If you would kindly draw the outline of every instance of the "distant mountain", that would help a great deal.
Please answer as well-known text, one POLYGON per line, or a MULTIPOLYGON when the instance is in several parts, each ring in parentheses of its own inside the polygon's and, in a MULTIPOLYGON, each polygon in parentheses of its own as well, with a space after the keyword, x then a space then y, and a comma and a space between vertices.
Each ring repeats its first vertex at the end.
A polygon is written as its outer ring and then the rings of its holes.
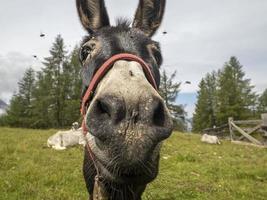
POLYGON ((4 114, 5 113, 8 106, 4 101, 0 99, 0 115, 4 114))
POLYGON ((6 109, 8 105, 2 100, 0 98, 0 108, 5 109, 6 109))

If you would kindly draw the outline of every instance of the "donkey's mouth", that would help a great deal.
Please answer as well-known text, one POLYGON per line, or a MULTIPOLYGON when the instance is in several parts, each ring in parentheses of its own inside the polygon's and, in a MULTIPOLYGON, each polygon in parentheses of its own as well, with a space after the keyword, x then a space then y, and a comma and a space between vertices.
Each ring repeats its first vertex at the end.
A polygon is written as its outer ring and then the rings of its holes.
POLYGON ((124 181, 125 183, 138 184, 143 184, 148 183, 155 179, 157 175, 157 171, 159 170, 150 169, 150 172, 143 172, 137 173, 133 171, 132 172, 124 173, 120 174, 120 179, 124 181))
POLYGON ((151 173, 139 172, 141 173, 131 172, 119 174, 112 174, 113 178, 113 181, 119 184, 146 184, 152 181, 156 178, 157 174, 157 169, 155 172, 151 173))
POLYGON ((151 143, 149 148, 147 147, 149 143, 145 143, 147 148, 152 150, 147 151, 146 156, 141 156, 144 158, 140 159, 141 153, 144 153, 145 149, 136 155, 132 157, 134 157, 139 155, 139 159, 135 159, 129 160, 129 156, 121 155, 121 150, 122 146, 118 149, 115 144, 113 147, 105 148, 105 145, 99 140, 95 137, 90 134, 88 134, 90 146, 91 146, 97 163, 96 163, 100 173, 100 175, 103 179, 114 183, 121 184, 145 184, 150 182, 154 180, 158 174, 159 154, 158 152, 160 145, 155 146, 151 143), (116 155, 114 158, 115 153, 116 151, 116 155))
POLYGON ((98 166, 100 170, 101 176, 104 180, 107 180, 113 182, 117 184, 146 184, 154 180, 156 177, 158 173, 158 163, 154 163, 156 164, 151 167, 146 166, 142 167, 139 166, 131 169, 120 168, 120 166, 117 166, 117 167, 113 169, 109 169, 103 165, 100 160, 100 162, 98 162, 98 166))

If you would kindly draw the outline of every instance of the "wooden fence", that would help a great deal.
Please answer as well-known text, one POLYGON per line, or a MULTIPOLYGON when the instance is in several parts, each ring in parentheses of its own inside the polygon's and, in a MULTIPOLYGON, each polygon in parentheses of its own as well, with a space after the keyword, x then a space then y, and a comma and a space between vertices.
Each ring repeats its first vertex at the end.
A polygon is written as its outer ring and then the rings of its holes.
POLYGON ((236 120, 236 122, 233 118, 229 118, 228 122, 229 123, 222 126, 208 129, 205 129, 203 132, 210 135, 215 135, 219 137, 230 138, 231 141, 240 141, 247 140, 252 143, 256 145, 267 145, 267 114, 262 114, 261 119, 262 120, 236 120), (255 133, 260 133, 260 138, 255 138, 255 133))

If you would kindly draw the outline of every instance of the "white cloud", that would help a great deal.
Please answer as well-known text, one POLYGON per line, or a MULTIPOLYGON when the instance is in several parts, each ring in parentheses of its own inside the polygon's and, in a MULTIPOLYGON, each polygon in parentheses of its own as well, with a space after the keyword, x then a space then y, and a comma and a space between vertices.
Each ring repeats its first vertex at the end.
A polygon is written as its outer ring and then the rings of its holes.
POLYGON ((199 80, 207 73, 222 67, 224 63, 233 55, 238 57, 245 70, 248 77, 253 79, 253 82, 256 86, 257 91, 262 91, 262 89, 267 87, 267 82, 262 74, 267 74, 267 63, 266 59, 267 51, 267 40, 265 39, 267 32, 267 2, 259 0, 253 1, 234 0, 216 1, 207 0, 201 1, 186 0, 182 1, 169 1, 165 23, 163 27, 168 30, 168 34, 165 39, 162 35, 157 37, 162 41, 165 60, 165 64, 169 70, 177 69, 179 73, 178 80, 192 80, 192 86, 187 88, 185 92, 191 92, 196 91, 199 80))
POLYGON ((6 102, 9 102, 8 101, 12 95, 17 89, 17 85, 18 81, 22 78, 24 73, 27 68, 31 67, 35 69, 39 69, 40 64, 38 60, 37 62, 32 56, 25 56, 24 54, 17 52, 11 52, 5 55, 0 55, 0 99, 2 99, 6 102))

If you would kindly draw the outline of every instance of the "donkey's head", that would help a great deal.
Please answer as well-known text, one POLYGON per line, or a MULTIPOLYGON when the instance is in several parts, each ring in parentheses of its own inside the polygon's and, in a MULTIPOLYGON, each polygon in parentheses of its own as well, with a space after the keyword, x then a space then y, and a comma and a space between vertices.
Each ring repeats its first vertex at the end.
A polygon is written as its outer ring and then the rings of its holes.
MULTIPOLYGON (((112 67, 101 80, 98 84, 87 110, 85 121, 87 127, 90 133, 88 135, 91 147, 102 176, 107 180, 120 184, 144 184, 149 182, 156 177, 158 169, 159 153, 160 143, 165 139, 169 137, 172 131, 172 120, 164 102, 156 90, 147 79, 140 62, 122 59, 114 62, 112 67)), ((77 0, 77 9, 82 24, 89 34, 83 41, 80 53, 80 60, 83 66, 83 89, 86 90, 94 75, 104 62, 115 55, 122 53, 127 53, 140 57, 149 67, 158 88, 160 82, 159 68, 162 62, 162 58, 159 44, 151 39, 154 34, 160 25, 163 16, 165 5, 165 0, 140 0, 138 8, 136 12, 132 27, 124 20, 120 20, 116 26, 110 26, 108 15, 104 4, 104 0, 77 0)))

